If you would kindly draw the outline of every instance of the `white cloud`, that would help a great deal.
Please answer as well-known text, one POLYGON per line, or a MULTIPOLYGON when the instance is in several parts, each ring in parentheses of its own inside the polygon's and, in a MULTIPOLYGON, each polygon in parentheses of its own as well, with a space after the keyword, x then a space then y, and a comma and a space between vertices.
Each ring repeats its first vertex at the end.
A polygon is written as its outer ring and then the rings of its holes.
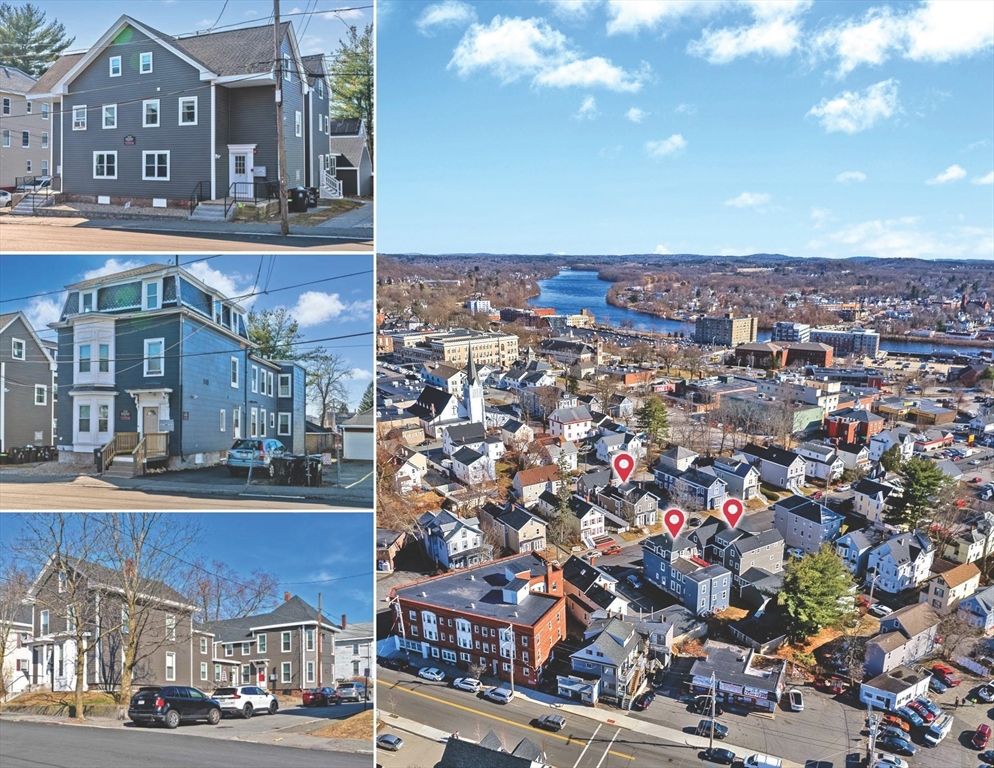
POLYGON ((587 96, 583 101, 580 107, 573 117, 577 120, 594 120, 598 115, 595 98, 592 96, 587 96))
POLYGON ((244 298, 238 298, 237 303, 248 310, 255 302, 258 297, 245 295, 252 291, 253 284, 250 279, 236 273, 229 275, 211 267, 209 263, 201 261, 184 266, 190 273, 203 282, 219 291, 229 298, 245 296, 244 298))
POLYGON ((643 64, 638 73, 631 73, 601 57, 582 58, 565 36, 540 19, 505 18, 496 15, 489 25, 472 24, 456 47, 448 67, 455 68, 460 76, 464 77, 481 70, 488 71, 506 84, 529 76, 537 86, 564 87, 602 87, 621 92, 634 92, 639 90, 648 74, 648 65, 643 64))
POLYGON ((835 181, 840 183, 859 182, 866 181, 867 175, 859 171, 847 171, 841 173, 836 176, 835 181))
POLYGON ((893 55, 916 61, 940 62, 988 51, 994 46, 994 4, 973 0, 929 0, 913 8, 908 4, 902 8, 912 8, 904 13, 897 13, 888 6, 871 8, 859 19, 848 19, 825 29, 812 39, 812 48, 818 55, 838 57, 837 75, 844 76, 860 65, 880 66, 893 55))
POLYGON ((801 23, 795 18, 808 9, 811 0, 798 0, 794 2, 754 2, 749 4, 753 17, 753 24, 729 29, 705 29, 700 40, 690 42, 687 47, 688 53, 704 58, 713 64, 723 64, 748 55, 776 56, 781 57, 789 55, 799 47, 802 36, 801 23))
POLYGON ((647 141, 645 144, 645 151, 652 157, 663 157, 679 153, 687 147, 687 141, 679 134, 675 134, 666 139, 655 141, 647 141))
POLYGON ((586 19, 592 9, 599 5, 602 0, 545 0, 543 1, 552 6, 553 10, 557 15, 566 19, 577 20, 581 20, 586 19))
POLYGON ((971 183, 979 185, 990 185, 994 184, 994 170, 985 175, 981 177, 977 177, 971 180, 971 183))
POLYGON ((445 0, 442 2, 425 7, 415 24, 419 31, 424 35, 431 35, 436 27, 448 27, 463 26, 473 22, 477 19, 475 9, 471 6, 458 0, 445 0))
POLYGON ((663 244, 658 244, 655 248, 653 252, 658 255, 668 255, 672 252, 663 244))
POLYGON ((820 229, 830 217, 831 213, 829 209, 814 207, 811 212, 811 218, 815 229, 820 229))
POLYGON ((898 81, 893 78, 875 84, 861 91, 845 91, 830 99, 824 99, 806 114, 818 117, 823 128, 828 132, 841 132, 852 134, 865 130, 873 126, 881 119, 889 118, 898 108, 898 101, 897 97, 898 81))
POLYGON ((254 17, 258 16, 258 12, 254 10, 246 10, 243 15, 244 15, 248 17, 254 17))
POLYGON ((682 114, 695 115, 697 112, 697 107, 694 105, 682 103, 673 109, 675 113, 682 114))
POLYGON ((351 370, 351 377, 353 381, 370 381, 373 379, 373 375, 371 371, 357 367, 351 370))
POLYGON ((627 111, 626 116, 629 121, 636 123, 640 123, 649 113, 648 113, 637 107, 632 107, 627 111))
POLYGON ((643 29, 654 30, 658 27, 674 23, 685 17, 692 16, 703 17, 722 10, 722 3, 709 0, 640 0, 634 3, 627 0, 608 0, 607 7, 608 20, 607 29, 609 34, 627 33, 634 34, 643 29))
POLYGON ((36 297, 22 310, 32 326, 39 333, 48 330, 48 324, 60 320, 61 312, 67 294, 63 293, 55 297, 36 297))
POLYGON ((360 319, 370 316, 373 301, 343 302, 338 293, 330 294, 318 291, 308 291, 299 296, 295 305, 289 309, 289 313, 299 324, 301 328, 311 327, 340 317, 344 315, 350 319, 360 319))
POLYGON ((956 227, 944 232, 932 232, 921 230, 916 219, 911 216, 897 219, 867 221, 848 226, 828 236, 831 241, 847 248, 846 252, 839 255, 857 255, 896 258, 988 258, 994 243, 994 229, 975 227, 956 227))
POLYGON ((944 171, 936 176, 925 181, 925 184, 934 185, 944 184, 965 178, 967 174, 966 170, 955 164, 950 166, 944 171))
POLYGON ((84 272, 83 276, 83 280, 89 280, 108 275, 144 266, 146 262, 134 259, 120 260, 116 258, 110 258, 99 267, 84 272))
POLYGON ((746 208, 750 207, 759 208, 767 203, 771 201, 771 195, 764 193, 752 193, 747 191, 734 198, 725 201, 724 205, 740 208, 746 208))
POLYGON ((355 22, 364 18, 364 11, 357 8, 351 8, 347 6, 342 7, 325 12, 321 16, 326 19, 349 22, 350 21, 355 22))

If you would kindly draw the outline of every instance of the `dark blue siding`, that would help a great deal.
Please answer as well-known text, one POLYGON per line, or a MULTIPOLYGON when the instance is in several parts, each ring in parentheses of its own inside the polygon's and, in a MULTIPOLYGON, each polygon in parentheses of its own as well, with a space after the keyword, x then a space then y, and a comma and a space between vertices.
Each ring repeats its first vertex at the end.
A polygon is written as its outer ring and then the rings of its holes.
POLYGON ((59 393, 56 406, 57 432, 56 444, 66 446, 73 445, 73 429, 72 398, 68 396, 73 380, 73 332, 71 328, 61 328, 57 330, 58 336, 57 366, 59 393))

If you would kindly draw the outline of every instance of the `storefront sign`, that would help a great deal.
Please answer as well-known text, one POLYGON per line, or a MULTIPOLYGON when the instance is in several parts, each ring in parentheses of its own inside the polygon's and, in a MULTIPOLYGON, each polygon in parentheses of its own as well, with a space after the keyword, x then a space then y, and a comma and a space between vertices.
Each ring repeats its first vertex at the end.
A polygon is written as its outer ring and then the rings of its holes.
POLYGON ((718 685, 719 690, 735 694, 741 695, 743 692, 743 688, 742 686, 721 681, 718 685))
POLYGON ((745 695, 756 698, 765 699, 769 698, 769 692, 764 690, 746 686, 744 690, 745 690, 745 695))

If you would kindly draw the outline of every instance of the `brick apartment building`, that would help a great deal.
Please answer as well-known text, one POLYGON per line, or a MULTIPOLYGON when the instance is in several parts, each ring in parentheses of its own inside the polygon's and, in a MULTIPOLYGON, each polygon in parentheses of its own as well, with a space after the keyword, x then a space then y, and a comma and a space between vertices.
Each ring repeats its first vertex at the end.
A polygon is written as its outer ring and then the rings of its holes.
POLYGON ((476 675, 492 675, 506 681, 513 679, 516 685, 536 687, 550 658, 553 646, 566 636, 566 603, 562 569, 533 552, 502 559, 396 588, 390 593, 395 612, 394 631, 398 636, 398 645, 413 657, 439 661, 471 671, 476 675))

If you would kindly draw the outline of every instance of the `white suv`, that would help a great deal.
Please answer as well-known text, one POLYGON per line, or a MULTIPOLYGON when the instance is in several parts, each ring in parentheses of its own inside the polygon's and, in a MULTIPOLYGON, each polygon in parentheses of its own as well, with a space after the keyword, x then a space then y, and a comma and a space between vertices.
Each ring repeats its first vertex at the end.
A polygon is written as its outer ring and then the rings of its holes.
POLYGON ((336 689, 341 701, 361 701, 368 700, 368 696, 366 686, 362 683, 356 682, 340 683, 336 689))
POLYGON ((235 686, 218 688, 211 697, 221 705, 222 712, 226 714, 238 714, 247 719, 257 712, 267 712, 275 715, 279 708, 277 697, 261 688, 256 686, 235 686))

